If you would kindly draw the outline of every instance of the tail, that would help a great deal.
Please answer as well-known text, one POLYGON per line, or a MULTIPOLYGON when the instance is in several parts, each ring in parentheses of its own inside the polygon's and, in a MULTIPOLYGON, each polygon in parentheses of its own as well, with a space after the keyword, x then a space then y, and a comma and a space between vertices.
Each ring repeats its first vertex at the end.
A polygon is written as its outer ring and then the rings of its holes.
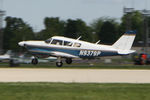
POLYGON ((9 50, 3 55, 11 55, 13 53, 11 52, 13 51, 9 50))
POLYGON ((118 49, 118 53, 121 54, 127 54, 135 52, 134 50, 130 50, 134 41, 136 35, 136 31, 126 31, 128 32, 124 32, 126 33, 120 37, 112 46, 117 49, 118 49))

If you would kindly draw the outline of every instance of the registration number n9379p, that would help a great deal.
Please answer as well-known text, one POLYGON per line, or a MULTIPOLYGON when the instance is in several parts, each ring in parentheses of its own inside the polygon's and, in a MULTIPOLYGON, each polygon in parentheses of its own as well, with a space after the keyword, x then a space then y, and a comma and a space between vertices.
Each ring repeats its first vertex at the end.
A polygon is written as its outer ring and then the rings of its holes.
POLYGON ((82 56, 99 56, 101 53, 101 51, 88 50, 80 50, 80 51, 79 55, 82 56))

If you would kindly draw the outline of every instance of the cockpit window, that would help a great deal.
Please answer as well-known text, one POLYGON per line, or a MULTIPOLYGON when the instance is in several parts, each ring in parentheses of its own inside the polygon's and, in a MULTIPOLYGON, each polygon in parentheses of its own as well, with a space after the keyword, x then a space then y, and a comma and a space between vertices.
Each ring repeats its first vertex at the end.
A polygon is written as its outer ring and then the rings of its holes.
POLYGON ((81 44, 79 43, 74 43, 73 47, 81 47, 81 44))
POLYGON ((53 39, 51 43, 52 44, 58 45, 62 45, 62 40, 59 40, 53 39))
POLYGON ((72 46, 72 42, 66 41, 64 41, 64 46, 72 46))
POLYGON ((45 39, 45 43, 50 43, 52 39, 51 38, 46 40, 45 39))

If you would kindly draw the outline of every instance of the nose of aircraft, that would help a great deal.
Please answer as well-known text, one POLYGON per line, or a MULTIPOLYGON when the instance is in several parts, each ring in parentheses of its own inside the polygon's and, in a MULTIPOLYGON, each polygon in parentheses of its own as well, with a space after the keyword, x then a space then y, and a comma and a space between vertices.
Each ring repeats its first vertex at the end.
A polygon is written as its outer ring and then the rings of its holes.
POLYGON ((22 41, 17 44, 20 46, 24 46, 25 45, 25 41, 22 41))

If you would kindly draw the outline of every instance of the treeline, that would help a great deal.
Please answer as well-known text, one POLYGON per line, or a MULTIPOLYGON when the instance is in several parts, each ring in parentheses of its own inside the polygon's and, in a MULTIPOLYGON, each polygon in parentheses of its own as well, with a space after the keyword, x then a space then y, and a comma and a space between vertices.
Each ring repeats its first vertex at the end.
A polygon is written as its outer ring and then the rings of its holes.
MULTIPOLYGON (((101 40, 101 43, 111 44, 115 42, 125 31, 130 30, 137 30, 137 36, 135 41, 138 43, 138 41, 143 41, 144 36, 144 32, 145 28, 144 21, 142 14, 138 12, 134 12, 131 14, 127 14, 122 17, 121 22, 119 22, 115 19, 107 17, 103 17, 98 19, 94 21, 89 25, 86 24, 83 20, 79 19, 74 20, 70 19, 66 20, 67 21, 62 20, 61 21, 59 17, 47 17, 44 19, 44 23, 45 29, 44 29, 39 32, 34 32, 32 27, 21 19, 21 18, 10 17, 6 17, 5 19, 6 23, 6 27, 3 30, 4 35, 3 36, 3 44, 4 42, 3 48, 6 50, 10 49, 13 50, 19 50, 18 42, 28 40, 44 40, 56 35, 68 37, 73 38, 77 38, 80 36, 82 36, 82 40, 88 41, 91 42, 95 42, 99 40, 101 40)), ((150 25, 150 18, 148 18, 148 25, 150 25)))

